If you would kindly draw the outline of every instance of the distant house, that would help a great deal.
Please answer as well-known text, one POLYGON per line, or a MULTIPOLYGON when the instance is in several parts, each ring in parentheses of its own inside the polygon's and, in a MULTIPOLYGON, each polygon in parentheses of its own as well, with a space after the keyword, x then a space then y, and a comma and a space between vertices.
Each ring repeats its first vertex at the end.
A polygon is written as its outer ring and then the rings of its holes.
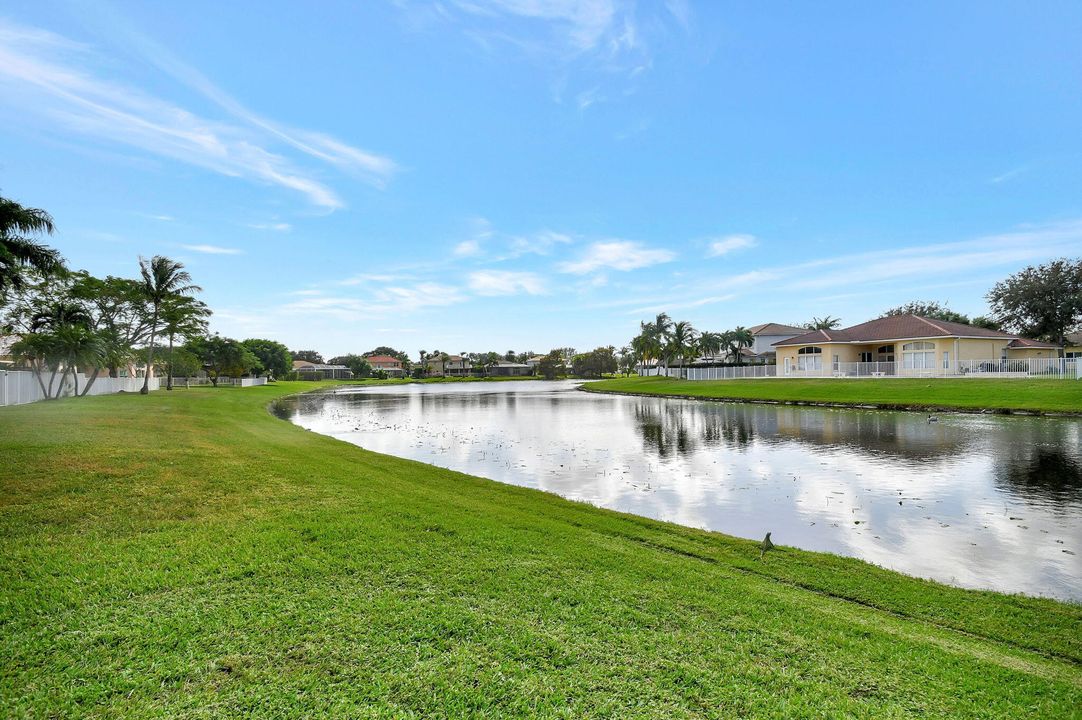
POLYGON ((310 380, 345 379, 353 379, 353 372, 347 367, 342 365, 336 365, 320 364, 299 360, 293 360, 293 368, 299 375, 301 379, 310 380))
POLYGON ((777 323, 765 323, 748 328, 754 340, 751 348, 745 348, 750 352, 745 356, 750 362, 774 363, 776 356, 775 343, 807 333, 808 329, 777 323))
POLYGON ((504 361, 501 361, 487 368, 487 374, 494 377, 525 376, 529 376, 532 372, 532 368, 527 364, 504 361))
POLYGON ((527 365, 532 369, 536 369, 539 365, 542 360, 543 360, 543 356, 537 355, 526 359, 525 364, 527 365))
POLYGON ((951 374, 965 372, 975 363, 982 363, 1040 358, 1054 358, 1058 356, 1057 346, 1025 339, 999 331, 912 315, 900 315, 881 318, 843 329, 810 331, 774 343, 779 375, 819 374, 832 370, 839 374, 847 373, 846 365, 854 363, 877 363, 883 366, 883 373, 902 375, 951 374))
POLYGON ((369 363, 374 371, 383 370, 389 377, 402 377, 406 374, 400 359, 391 356, 385 355, 374 355, 364 357, 369 363))
POLYGON ((471 374, 472 364, 469 359, 459 355, 448 355, 445 361, 438 356, 428 358, 426 363, 430 375, 445 376, 467 376, 471 374))

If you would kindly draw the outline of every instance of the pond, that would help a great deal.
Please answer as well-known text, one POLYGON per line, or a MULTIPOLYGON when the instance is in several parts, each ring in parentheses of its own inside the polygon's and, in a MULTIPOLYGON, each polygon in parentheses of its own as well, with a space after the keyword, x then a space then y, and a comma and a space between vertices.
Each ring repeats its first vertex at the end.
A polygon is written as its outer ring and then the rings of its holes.
POLYGON ((740 404, 591 394, 578 391, 574 383, 532 381, 361 387, 297 396, 281 402, 277 414, 303 427, 373 450, 504 482, 543 490, 598 506, 757 540, 770 530, 775 543, 861 558, 888 568, 961 586, 1082 600, 1082 420, 945 413, 935 423, 918 413, 740 404))

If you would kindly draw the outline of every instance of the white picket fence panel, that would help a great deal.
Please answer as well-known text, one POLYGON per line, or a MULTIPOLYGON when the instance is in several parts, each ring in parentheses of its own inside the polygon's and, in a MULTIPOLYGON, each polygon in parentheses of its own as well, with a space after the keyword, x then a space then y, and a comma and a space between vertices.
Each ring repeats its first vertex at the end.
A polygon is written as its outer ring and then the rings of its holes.
MULTIPOLYGON (((43 400, 44 396, 38 381, 31 371, 10 371, 0 370, 0 406, 25 404, 43 400)), ((115 378, 99 375, 86 394, 92 396, 112 394, 122 392, 139 392, 143 385, 144 379, 135 377, 115 378)), ((58 372, 53 384, 54 395, 58 384, 62 384, 61 396, 71 396, 75 389, 70 374, 66 375, 62 382, 58 372)), ((80 395, 86 386, 87 376, 79 372, 79 389, 80 395)), ((160 378, 151 377, 149 385, 150 390, 159 390, 160 378)), ((48 388, 50 375, 46 373, 42 378, 48 388)))

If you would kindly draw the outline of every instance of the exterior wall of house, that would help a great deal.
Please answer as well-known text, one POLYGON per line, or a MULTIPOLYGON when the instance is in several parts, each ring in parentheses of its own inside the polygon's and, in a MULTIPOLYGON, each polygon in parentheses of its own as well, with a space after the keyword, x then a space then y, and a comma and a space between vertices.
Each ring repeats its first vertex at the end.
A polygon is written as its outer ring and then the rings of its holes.
MULTIPOLYGON (((857 363, 861 361, 861 353, 868 352, 875 358, 879 347, 890 344, 894 345, 894 374, 901 376, 920 376, 930 374, 950 374, 958 372, 960 361, 984 360, 999 361, 1009 339, 980 339, 947 337, 941 338, 910 339, 862 344, 823 343, 811 346, 822 348, 822 371, 829 373, 837 356, 837 363, 857 363), (920 352, 934 352, 934 366, 929 368, 906 368, 904 345, 914 342, 930 343, 933 349, 920 352)), ((791 374, 799 375, 798 362, 800 346, 783 346, 776 348, 779 374, 784 374, 785 359, 789 359, 791 374)), ((1055 350, 1027 348, 1010 351, 1009 358, 1056 357, 1055 350)))
POLYGON ((1008 359, 1039 359, 1058 358, 1059 354, 1057 350, 1050 348, 1014 348, 1008 350, 1008 359))
POLYGON ((996 360, 1000 359, 1009 339, 982 339, 960 338, 958 342, 958 360, 996 360))

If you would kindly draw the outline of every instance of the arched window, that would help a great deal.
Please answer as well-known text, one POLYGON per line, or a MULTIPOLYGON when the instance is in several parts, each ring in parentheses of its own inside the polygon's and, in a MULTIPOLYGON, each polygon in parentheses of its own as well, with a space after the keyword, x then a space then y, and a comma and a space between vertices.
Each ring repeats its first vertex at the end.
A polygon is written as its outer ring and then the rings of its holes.
POLYGON ((811 346, 803 347, 798 350, 798 361, 797 365, 799 370, 822 370, 822 348, 811 346))
POLYGON ((916 369, 918 370, 935 368, 935 346, 933 342, 919 341, 902 344, 903 366, 906 369, 916 369))

